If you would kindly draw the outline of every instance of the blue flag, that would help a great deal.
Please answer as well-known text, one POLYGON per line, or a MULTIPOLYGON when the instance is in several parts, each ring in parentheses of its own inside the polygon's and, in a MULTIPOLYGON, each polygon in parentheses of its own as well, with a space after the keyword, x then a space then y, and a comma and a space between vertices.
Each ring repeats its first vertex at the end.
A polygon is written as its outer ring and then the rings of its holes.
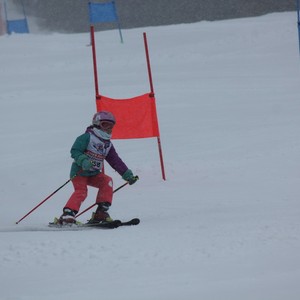
POLYGON ((25 18, 26 19, 11 20, 7 20, 7 33, 10 34, 13 32, 18 33, 29 33, 28 25, 27 23, 27 19, 25 18))
POLYGON ((110 22, 117 22, 118 20, 115 7, 113 0, 112 2, 104 3, 93 3, 89 2, 89 13, 90 23, 110 22))

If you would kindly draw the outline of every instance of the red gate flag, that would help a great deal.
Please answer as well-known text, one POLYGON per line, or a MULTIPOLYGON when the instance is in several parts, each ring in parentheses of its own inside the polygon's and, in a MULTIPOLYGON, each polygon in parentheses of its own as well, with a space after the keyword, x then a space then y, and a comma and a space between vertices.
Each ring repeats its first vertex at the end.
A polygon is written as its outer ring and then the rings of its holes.
POLYGON ((114 99, 103 96, 98 96, 96 99, 96 103, 97 111, 105 110, 113 113, 116 119, 116 124, 114 128, 112 138, 115 139, 129 139, 140 138, 159 137, 159 129, 156 108, 155 98, 151 92, 143 95, 127 99, 114 99))

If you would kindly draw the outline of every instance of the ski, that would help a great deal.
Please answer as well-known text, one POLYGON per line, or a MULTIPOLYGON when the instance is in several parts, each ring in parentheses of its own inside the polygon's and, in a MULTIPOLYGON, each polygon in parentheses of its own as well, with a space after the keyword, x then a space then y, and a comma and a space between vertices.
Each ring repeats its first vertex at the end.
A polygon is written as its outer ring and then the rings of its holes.
POLYGON ((85 224, 78 222, 77 224, 73 224, 68 226, 59 225, 52 222, 47 225, 28 225, 22 226, 18 225, 10 226, 0 226, 0 233, 15 232, 25 232, 56 231, 71 231, 92 230, 93 228, 98 229, 112 229, 124 226, 138 225, 140 223, 140 219, 134 218, 128 221, 115 220, 112 224, 108 223, 104 224, 85 224))
POLYGON ((122 226, 126 226, 137 225, 140 223, 140 219, 136 218, 134 218, 128 221, 115 220, 111 222, 103 223, 97 223, 93 224, 85 223, 78 223, 70 225, 63 225, 52 222, 48 224, 48 227, 66 230, 72 230, 88 228, 105 229, 114 229, 122 226))
POLYGON ((140 223, 140 219, 136 218, 134 218, 128 221, 115 220, 111 222, 105 223, 86 224, 82 224, 84 228, 85 227, 100 228, 105 228, 112 229, 117 228, 122 226, 126 226, 137 225, 140 223))

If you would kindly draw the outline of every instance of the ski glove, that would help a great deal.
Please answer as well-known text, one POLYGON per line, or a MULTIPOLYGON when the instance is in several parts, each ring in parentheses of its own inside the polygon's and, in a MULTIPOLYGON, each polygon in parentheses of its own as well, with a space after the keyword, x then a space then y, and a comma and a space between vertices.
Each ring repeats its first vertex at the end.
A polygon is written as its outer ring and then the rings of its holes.
POLYGON ((81 166, 82 164, 82 169, 85 170, 89 170, 92 166, 92 164, 90 160, 88 159, 86 159, 82 161, 81 166))
POLYGON ((135 183, 139 178, 138 176, 134 176, 132 171, 130 169, 126 169, 128 170, 123 174, 122 178, 130 184, 128 185, 131 185, 135 183))
POLYGON ((92 166, 92 164, 87 155, 83 154, 79 156, 76 161, 78 165, 82 167, 83 170, 89 170, 92 166))

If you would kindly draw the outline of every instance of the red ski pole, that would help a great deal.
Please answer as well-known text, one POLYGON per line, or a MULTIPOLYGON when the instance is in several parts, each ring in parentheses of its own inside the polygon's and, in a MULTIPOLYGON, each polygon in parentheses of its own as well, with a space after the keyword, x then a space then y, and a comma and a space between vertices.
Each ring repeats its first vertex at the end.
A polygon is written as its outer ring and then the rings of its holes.
POLYGON ((76 174, 62 185, 52 193, 36 206, 25 215, 18 221, 15 223, 18 224, 29 215, 40 206, 50 198, 57 192, 61 189, 66 185, 80 173, 78 173, 76 174))
MULTIPOLYGON (((93 204, 84 210, 80 213, 76 215, 76 218, 83 214, 84 213, 89 210, 96 205, 98 204, 96 203, 93 204)), ((130 182, 127 182, 125 183, 113 191, 114 194, 116 192, 128 184, 130 182)))

